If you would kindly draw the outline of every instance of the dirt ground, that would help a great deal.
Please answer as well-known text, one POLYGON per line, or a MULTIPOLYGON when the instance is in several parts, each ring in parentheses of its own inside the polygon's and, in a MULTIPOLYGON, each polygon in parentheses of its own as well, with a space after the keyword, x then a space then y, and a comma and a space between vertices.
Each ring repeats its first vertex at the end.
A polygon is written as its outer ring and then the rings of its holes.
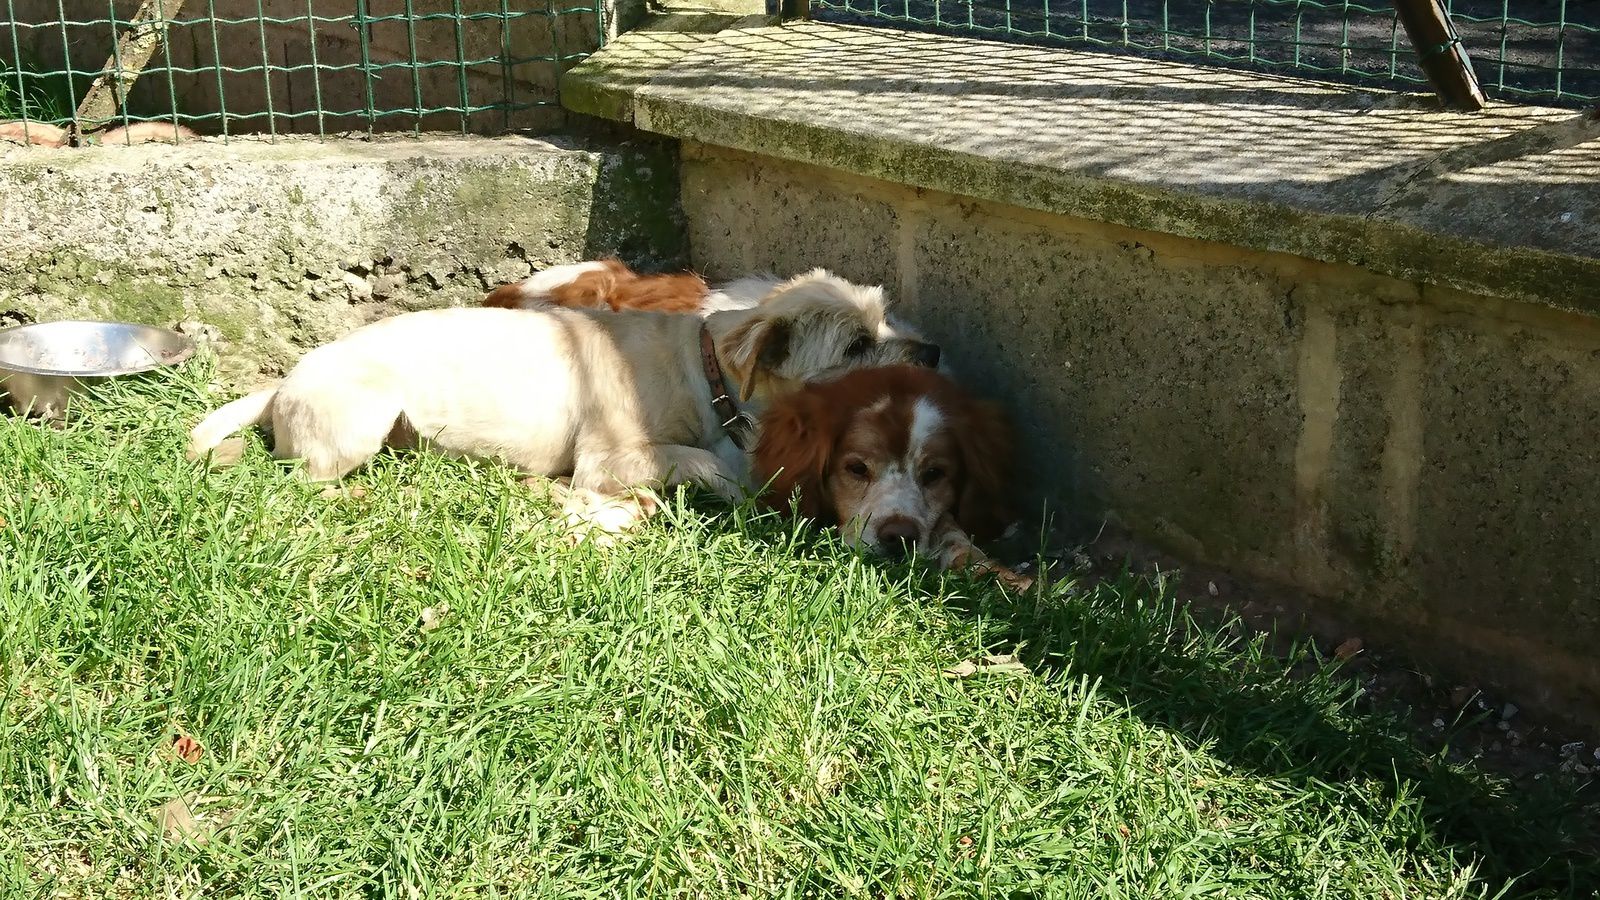
MULTIPOLYGON (((1282 658, 1296 642, 1313 641, 1323 658, 1343 660, 1342 675, 1361 681, 1365 702, 1375 709, 1395 713, 1411 723, 1416 742, 1433 752, 1448 747, 1448 759, 1472 763, 1518 782, 1560 776, 1581 781, 1600 780, 1600 722, 1587 721, 1561 709, 1539 708, 1527 698, 1502 694, 1468 680, 1451 679, 1401 653, 1381 639, 1329 610, 1327 604, 1291 590, 1239 580, 1215 569, 1183 563, 1108 527, 1089 544, 1076 544, 1056 536, 1047 545, 1061 548, 1043 556, 1054 576, 1113 577, 1126 567, 1143 575, 1165 574, 1177 595, 1202 621, 1218 622, 1234 616, 1245 629, 1268 637, 1268 646, 1282 658)), ((1035 574, 1025 562, 1017 568, 1035 574)), ((1304 674, 1309 675, 1314 667, 1305 663, 1304 674)), ((1002 551, 1001 558, 1019 558, 1002 551)))

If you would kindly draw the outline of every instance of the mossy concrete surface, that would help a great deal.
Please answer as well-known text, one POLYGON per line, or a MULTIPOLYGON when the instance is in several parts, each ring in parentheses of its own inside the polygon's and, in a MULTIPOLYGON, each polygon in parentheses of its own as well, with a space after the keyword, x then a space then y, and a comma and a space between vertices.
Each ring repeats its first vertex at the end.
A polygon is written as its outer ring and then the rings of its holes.
POLYGON ((1500 686, 1600 721, 1600 487, 1600 319, 1305 259, 1032 211, 703 145, 684 145, 684 198, 697 267, 713 277, 825 265, 853 279, 887 285, 906 316, 941 344, 961 380, 1004 403, 1026 440, 1020 488, 1090 535, 1107 519, 1188 559, 1300 589, 1361 624, 1372 646, 1401 645, 1456 672, 1464 682, 1500 686))
POLYGON ((739 20, 738 16, 726 13, 692 11, 653 15, 635 28, 609 41, 604 56, 591 58, 591 64, 577 66, 564 73, 560 81, 561 104, 566 110, 618 122, 631 123, 633 117, 632 98, 634 92, 659 74, 664 73, 693 49, 739 20))
POLYGON ((0 316, 9 321, 89 317, 175 325, 217 336, 226 376, 241 383, 276 374, 308 348, 377 318, 404 310, 472 302, 492 287, 549 265, 616 253, 645 268, 677 267, 686 262, 674 147, 651 140, 590 145, 575 141, 439 137, 325 142, 290 140, 82 149, 0 151, 0 316))
POLYGON ((1600 312, 1600 120, 1580 112, 1496 103, 1477 115, 1441 111, 1433 98, 1083 50, 1031 47, 957 37, 809 22, 776 27, 745 19, 651 68, 632 47, 608 47, 566 75, 645 131, 1002 203, 1141 229, 1359 266, 1386 275, 1581 311, 1600 312))

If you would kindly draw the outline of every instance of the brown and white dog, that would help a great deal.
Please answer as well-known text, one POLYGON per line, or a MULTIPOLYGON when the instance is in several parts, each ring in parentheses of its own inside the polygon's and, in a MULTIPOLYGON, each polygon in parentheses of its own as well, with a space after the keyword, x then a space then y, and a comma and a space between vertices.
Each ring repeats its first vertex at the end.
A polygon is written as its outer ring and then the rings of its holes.
POLYGON ((636 312, 604 313, 547 306, 530 310, 459 308, 407 313, 374 323, 308 353, 277 386, 234 401, 212 413, 191 431, 190 459, 206 457, 236 431, 254 424, 271 427, 275 457, 305 459, 303 474, 317 481, 341 478, 386 446, 422 444, 451 455, 497 459, 534 476, 572 476, 567 508, 576 523, 619 532, 655 511, 655 500, 639 490, 694 482, 736 501, 749 490, 747 462, 727 409, 758 417, 772 401, 818 377, 890 358, 905 363, 928 355, 925 345, 897 337, 885 326, 883 293, 816 270, 777 285, 756 307, 699 317, 636 312))
POLYGON ((1010 482, 1014 434, 997 406, 978 399, 944 375, 923 367, 899 365, 853 370, 830 380, 812 383, 777 400, 766 412, 752 466, 756 484, 767 484, 766 503, 787 510, 792 499, 799 513, 826 525, 838 526, 845 543, 893 557, 917 553, 937 558, 945 568, 973 567, 993 573, 1012 588, 1027 589, 1032 580, 989 561, 973 542, 997 537, 1011 521, 1010 482))
MULTIPOLYGON (((527 309, 550 305, 572 308, 620 311, 631 310, 708 315, 723 311, 750 309, 763 300, 782 279, 769 275, 748 276, 714 288, 693 272, 641 275, 615 258, 552 266, 526 279, 497 287, 482 301, 484 306, 527 309)), ((925 341, 916 331, 890 313, 886 319, 891 330, 905 338, 926 343, 928 355, 914 362, 934 368, 939 363, 938 347, 925 341)), ((884 365, 895 360, 878 360, 884 365)))

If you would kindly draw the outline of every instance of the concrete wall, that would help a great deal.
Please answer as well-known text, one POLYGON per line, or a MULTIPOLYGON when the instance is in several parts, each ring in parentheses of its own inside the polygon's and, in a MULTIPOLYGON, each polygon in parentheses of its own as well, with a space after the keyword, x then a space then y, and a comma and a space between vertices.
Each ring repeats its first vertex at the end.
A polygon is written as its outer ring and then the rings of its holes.
POLYGON ((1592 709, 1600 684, 1600 453, 1600 320, 1379 275, 1362 269, 1048 214, 685 142, 682 183, 695 263, 711 276, 826 265, 853 279, 889 285, 914 320, 941 342, 964 380, 1005 402, 1025 435, 1027 484, 1084 527, 1108 517, 1186 557, 1312 591, 1372 625, 1371 638, 1400 642, 1480 677, 1502 675, 1509 686, 1592 709))
POLYGON ((378 317, 409 309, 475 302, 490 288, 549 265, 616 253, 647 268, 682 266, 686 260, 676 196, 676 159, 673 147, 657 142, 550 142, 521 138, 396 138, 374 142, 293 140, 48 150, 0 149, 0 327, 29 319, 110 318, 164 325, 195 321, 218 330, 224 377, 242 384, 279 373, 307 349, 378 317))

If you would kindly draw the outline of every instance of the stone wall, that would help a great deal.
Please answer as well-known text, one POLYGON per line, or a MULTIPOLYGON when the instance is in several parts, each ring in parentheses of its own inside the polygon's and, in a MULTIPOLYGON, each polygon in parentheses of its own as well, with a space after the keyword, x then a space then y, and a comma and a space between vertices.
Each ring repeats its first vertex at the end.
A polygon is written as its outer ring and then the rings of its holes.
POLYGON ((306 349, 373 319, 403 310, 476 301, 490 288, 548 265, 616 253, 647 268, 681 266, 687 261, 676 191, 676 150, 659 142, 592 143, 511 138, 396 138, 374 141, 197 142, 184 145, 0 151, 0 314, 2 319, 109 318, 156 324, 203 323, 220 331, 225 376, 240 383, 279 373, 306 349))

